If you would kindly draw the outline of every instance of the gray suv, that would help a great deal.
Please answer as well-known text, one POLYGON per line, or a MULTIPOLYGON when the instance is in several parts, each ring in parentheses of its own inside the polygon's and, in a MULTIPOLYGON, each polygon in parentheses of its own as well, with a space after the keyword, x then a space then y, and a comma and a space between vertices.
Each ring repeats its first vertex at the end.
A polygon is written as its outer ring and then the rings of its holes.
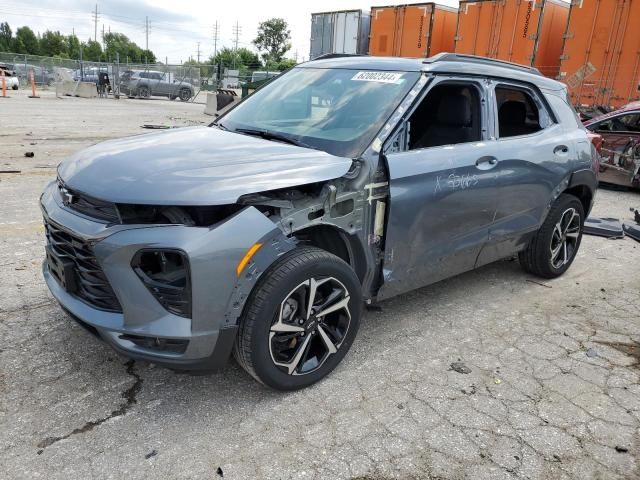
POLYGON ((299 389, 320 380, 339 364, 356 338, 363 307, 516 254, 527 272, 547 279, 559 276, 571 266, 580 245, 584 219, 591 208, 596 188, 597 154, 568 100, 565 85, 541 76, 537 70, 475 57, 442 54, 425 60, 350 56, 335 56, 299 65, 263 87, 207 127, 184 128, 105 142, 79 152, 59 165, 57 181, 50 183, 41 198, 47 241, 43 274, 49 289, 69 315, 121 353, 177 369, 212 370, 224 365, 231 353, 254 378, 275 389, 299 389))
POLYGON ((121 92, 131 97, 138 97, 146 99, 152 96, 163 96, 173 100, 178 98, 182 101, 188 101, 194 94, 194 89, 193 85, 175 76, 172 72, 150 71, 128 71, 123 73, 121 80, 121 92))

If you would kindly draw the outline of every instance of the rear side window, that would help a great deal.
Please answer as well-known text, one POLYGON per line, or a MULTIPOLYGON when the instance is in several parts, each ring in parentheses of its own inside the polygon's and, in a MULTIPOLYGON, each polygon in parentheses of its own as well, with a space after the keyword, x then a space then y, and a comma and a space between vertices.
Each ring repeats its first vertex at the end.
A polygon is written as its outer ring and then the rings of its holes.
POLYGON ((598 131, 609 132, 629 132, 640 133, 640 113, 633 113, 611 118, 601 122, 595 126, 598 131))
POLYGON ((543 129, 543 125, 541 121, 541 112, 536 102, 527 90, 506 86, 498 86, 495 90, 498 113, 499 137, 504 138, 533 134, 543 129))

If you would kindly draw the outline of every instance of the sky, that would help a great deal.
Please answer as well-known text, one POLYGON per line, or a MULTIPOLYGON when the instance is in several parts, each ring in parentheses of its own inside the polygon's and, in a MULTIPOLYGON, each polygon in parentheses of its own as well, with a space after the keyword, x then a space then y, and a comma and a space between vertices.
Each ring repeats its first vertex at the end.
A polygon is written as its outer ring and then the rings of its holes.
MULTIPOLYGON (((213 34, 214 26, 218 21, 218 49, 224 46, 233 48, 234 30, 237 21, 240 29, 237 46, 253 49, 252 41, 255 37, 259 23, 273 17, 282 17, 288 22, 291 33, 292 50, 286 55, 294 59, 297 52, 299 62, 309 58, 311 14, 317 12, 352 9, 370 10, 372 0, 324 0, 320 1, 248 0, 230 1, 208 0, 103 0, 98 2, 98 37, 100 41, 102 29, 123 33, 144 49, 146 42, 145 18, 149 21, 149 47, 161 62, 167 59, 169 63, 181 63, 191 57, 196 58, 199 41, 201 61, 207 58, 214 52, 213 34)), ((93 18, 96 6, 96 1, 70 0, 0 0, 0 22, 8 21, 14 32, 19 26, 28 25, 37 33, 52 30, 67 34, 74 32, 82 41, 94 37, 95 26, 93 18)), ((441 4, 457 6, 459 0, 440 0, 441 4)), ((372 5, 388 5, 395 3, 390 0, 383 0, 372 5)), ((413 2, 394 2, 399 4, 413 2)))

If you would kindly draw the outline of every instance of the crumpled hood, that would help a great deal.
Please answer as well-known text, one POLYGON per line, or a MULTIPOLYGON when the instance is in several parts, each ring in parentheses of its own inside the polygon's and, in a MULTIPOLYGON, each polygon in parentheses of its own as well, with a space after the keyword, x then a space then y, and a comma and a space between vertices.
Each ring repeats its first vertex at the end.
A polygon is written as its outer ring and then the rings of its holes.
POLYGON ((60 164, 58 173, 63 182, 70 188, 103 200, 119 203, 166 205, 210 205, 234 203, 242 195, 335 179, 346 174, 352 164, 352 160, 323 152, 206 127, 190 127, 163 131, 104 142, 82 150, 60 164))

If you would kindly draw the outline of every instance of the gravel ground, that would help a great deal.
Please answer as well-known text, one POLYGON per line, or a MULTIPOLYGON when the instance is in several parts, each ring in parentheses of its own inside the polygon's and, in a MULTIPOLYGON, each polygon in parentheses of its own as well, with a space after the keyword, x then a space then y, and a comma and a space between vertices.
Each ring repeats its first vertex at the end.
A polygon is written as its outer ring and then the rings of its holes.
MULTIPOLYGON (((73 151, 105 139, 145 132, 139 126, 148 123, 182 126, 208 123, 202 106, 169 101, 57 99, 48 91, 39 99, 28 99, 24 90, 0 100, 0 170, 21 170, 19 174, 0 173, 0 478, 107 478, 344 479, 511 479, 640 479, 640 244, 629 239, 614 241, 585 236, 578 258, 565 277, 543 283, 523 273, 515 261, 503 261, 382 303, 382 311, 367 311, 351 353, 329 378, 308 390, 284 394, 262 388, 232 362, 223 373, 207 376, 182 375, 147 363, 126 361, 67 319, 47 291, 40 274, 44 243, 38 198, 46 183, 54 178, 56 164, 73 151)), ((640 206, 640 194, 600 190, 594 214, 630 218, 629 207, 640 206)))

